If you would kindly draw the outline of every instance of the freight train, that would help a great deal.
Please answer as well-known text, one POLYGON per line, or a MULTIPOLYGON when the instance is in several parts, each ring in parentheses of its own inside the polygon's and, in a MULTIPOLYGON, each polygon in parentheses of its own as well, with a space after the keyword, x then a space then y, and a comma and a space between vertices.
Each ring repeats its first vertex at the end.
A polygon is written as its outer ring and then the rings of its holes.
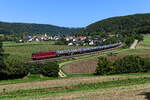
POLYGON ((101 46, 92 47, 86 48, 73 49, 63 50, 49 51, 43 51, 32 53, 32 58, 33 60, 37 60, 42 59, 55 57, 69 55, 79 54, 89 52, 98 51, 107 49, 116 47, 121 45, 123 43, 119 42, 118 43, 112 44, 101 46))

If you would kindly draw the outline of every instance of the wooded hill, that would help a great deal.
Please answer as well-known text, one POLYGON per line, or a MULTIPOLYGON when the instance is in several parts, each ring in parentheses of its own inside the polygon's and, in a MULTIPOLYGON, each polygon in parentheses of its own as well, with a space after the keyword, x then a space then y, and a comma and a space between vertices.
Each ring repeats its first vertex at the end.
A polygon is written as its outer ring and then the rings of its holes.
POLYGON ((36 24, 20 23, 14 23, 0 22, 0 33, 9 35, 11 34, 20 35, 24 33, 31 34, 35 34, 40 33, 40 34, 44 33, 51 34, 71 34, 79 30, 81 28, 73 28, 61 27, 52 25, 44 24, 36 24))
POLYGON ((115 33, 113 34, 117 33, 116 34, 121 32, 126 33, 132 33, 134 32, 143 34, 150 33, 150 13, 146 13, 148 14, 139 14, 124 16, 114 17, 102 20, 95 23, 91 24, 80 31, 81 32, 86 35, 91 33, 91 35, 98 32, 99 34, 104 33, 110 33, 112 34, 115 33))

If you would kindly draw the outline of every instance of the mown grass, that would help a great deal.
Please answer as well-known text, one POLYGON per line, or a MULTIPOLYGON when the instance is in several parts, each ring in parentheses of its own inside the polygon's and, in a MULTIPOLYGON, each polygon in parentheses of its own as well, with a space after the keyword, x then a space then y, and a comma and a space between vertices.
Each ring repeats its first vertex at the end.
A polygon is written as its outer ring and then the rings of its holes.
POLYGON ((101 89, 106 89, 115 87, 126 86, 137 85, 141 84, 150 83, 150 77, 146 77, 142 78, 135 78, 119 80, 119 79, 117 80, 104 82, 88 83, 81 83, 76 85, 68 86, 57 87, 43 88, 33 89, 21 90, 17 90, 1 92, 0 95, 0 99, 6 99, 21 98, 19 99, 26 97, 32 98, 35 97, 33 98, 40 97, 46 95, 50 96, 55 95, 57 95, 59 93, 66 93, 78 91, 85 91, 101 89))
POLYGON ((143 46, 150 47, 150 35, 146 36, 144 36, 144 41, 139 44, 139 46, 143 46))
POLYGON ((18 43, 11 41, 5 41, 4 43, 3 41, 3 46, 7 47, 8 46, 19 46, 32 45, 51 45, 55 44, 55 41, 49 41, 35 42, 28 42, 22 43, 18 43))
POLYGON ((40 81, 49 80, 58 79, 61 77, 56 78, 43 76, 44 77, 40 77, 40 74, 32 74, 30 75, 29 75, 22 79, 6 80, 0 80, 0 85, 6 85, 11 84, 22 83, 31 82, 40 81))
POLYGON ((130 49, 123 52, 118 53, 121 55, 128 55, 141 54, 150 54, 150 50, 146 49, 130 49))
MULTIPOLYGON (((126 76, 130 77, 135 76, 149 76, 150 74, 150 72, 146 72, 144 73, 129 73, 125 74, 127 73, 123 74, 119 74, 105 75, 99 75, 102 76, 126 76)), ((68 76, 66 77, 95 77, 95 75, 90 73, 88 74, 67 74, 68 76)))

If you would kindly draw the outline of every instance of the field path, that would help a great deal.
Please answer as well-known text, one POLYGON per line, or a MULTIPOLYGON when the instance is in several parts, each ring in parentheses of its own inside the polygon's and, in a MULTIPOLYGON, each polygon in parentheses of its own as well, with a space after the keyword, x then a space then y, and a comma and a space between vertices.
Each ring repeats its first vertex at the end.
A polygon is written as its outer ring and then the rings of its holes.
POLYGON ((59 63, 59 67, 60 69, 58 75, 59 73, 59 76, 63 78, 63 77, 67 77, 67 75, 63 72, 61 68, 66 64, 70 62, 65 62, 60 64, 59 63))
POLYGON ((138 42, 138 40, 134 40, 134 43, 131 45, 130 49, 135 49, 136 45, 138 42))
MULTIPOLYGON (((9 90, 13 90, 28 89, 42 88, 53 87, 60 86, 64 86, 73 85, 81 83, 93 83, 97 82, 108 81, 122 79, 132 78, 141 77, 145 77, 145 75, 141 76, 129 76, 125 75, 127 76, 103 76, 87 77, 75 77, 62 79, 50 80, 35 82, 20 83, 12 84, 4 85, 0 85, 0 92, 2 92, 5 87, 6 91, 9 90)), ((147 74, 146 76, 148 76, 147 74)))

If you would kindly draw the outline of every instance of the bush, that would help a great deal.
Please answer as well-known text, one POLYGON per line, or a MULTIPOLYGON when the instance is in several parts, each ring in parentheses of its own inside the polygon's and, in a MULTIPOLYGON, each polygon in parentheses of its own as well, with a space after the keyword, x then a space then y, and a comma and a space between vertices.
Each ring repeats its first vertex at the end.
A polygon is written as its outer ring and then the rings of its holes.
POLYGON ((121 59, 115 61, 114 64, 116 72, 117 73, 133 73, 142 72, 146 72, 148 69, 149 68, 147 64, 145 63, 149 63, 150 64, 147 60, 146 62, 146 57, 145 59, 137 56, 130 55, 128 56, 127 56, 121 59))
POLYGON ((24 65, 24 62, 19 59, 20 58, 9 57, 4 60, 4 64, 5 65, 1 66, 1 71, 2 77, 0 77, 0 79, 13 79, 22 78, 28 74, 28 70, 27 69, 24 65))
POLYGON ((124 41, 125 41, 125 43, 128 47, 132 45, 131 44, 134 42, 134 38, 132 37, 126 37, 124 41))
POLYGON ((28 69, 29 73, 34 74, 40 74, 41 72, 41 71, 43 64, 41 63, 26 63, 25 65, 28 69))
POLYGON ((61 40, 57 40, 55 43, 55 45, 67 45, 69 42, 64 39, 59 39, 61 40))
POLYGON ((114 73, 114 67, 113 67, 111 62, 106 59, 108 58, 102 57, 98 58, 99 60, 97 65, 96 72, 93 74, 97 75, 101 75, 110 74, 114 73))
POLYGON ((144 36, 140 34, 138 34, 135 36, 135 40, 136 39, 140 41, 143 41, 144 40, 144 36))
POLYGON ((58 77, 59 67, 59 65, 55 62, 46 62, 48 63, 44 63, 42 69, 42 73, 44 76, 53 77, 58 77))
POLYGON ((113 74, 131 73, 143 72, 147 72, 150 71, 150 62, 148 58, 142 58, 138 56, 128 55, 130 56, 127 56, 121 59, 116 60, 114 63, 112 63, 105 58, 101 57, 103 58, 99 58, 98 66, 97 66, 95 74, 98 75, 113 74))

